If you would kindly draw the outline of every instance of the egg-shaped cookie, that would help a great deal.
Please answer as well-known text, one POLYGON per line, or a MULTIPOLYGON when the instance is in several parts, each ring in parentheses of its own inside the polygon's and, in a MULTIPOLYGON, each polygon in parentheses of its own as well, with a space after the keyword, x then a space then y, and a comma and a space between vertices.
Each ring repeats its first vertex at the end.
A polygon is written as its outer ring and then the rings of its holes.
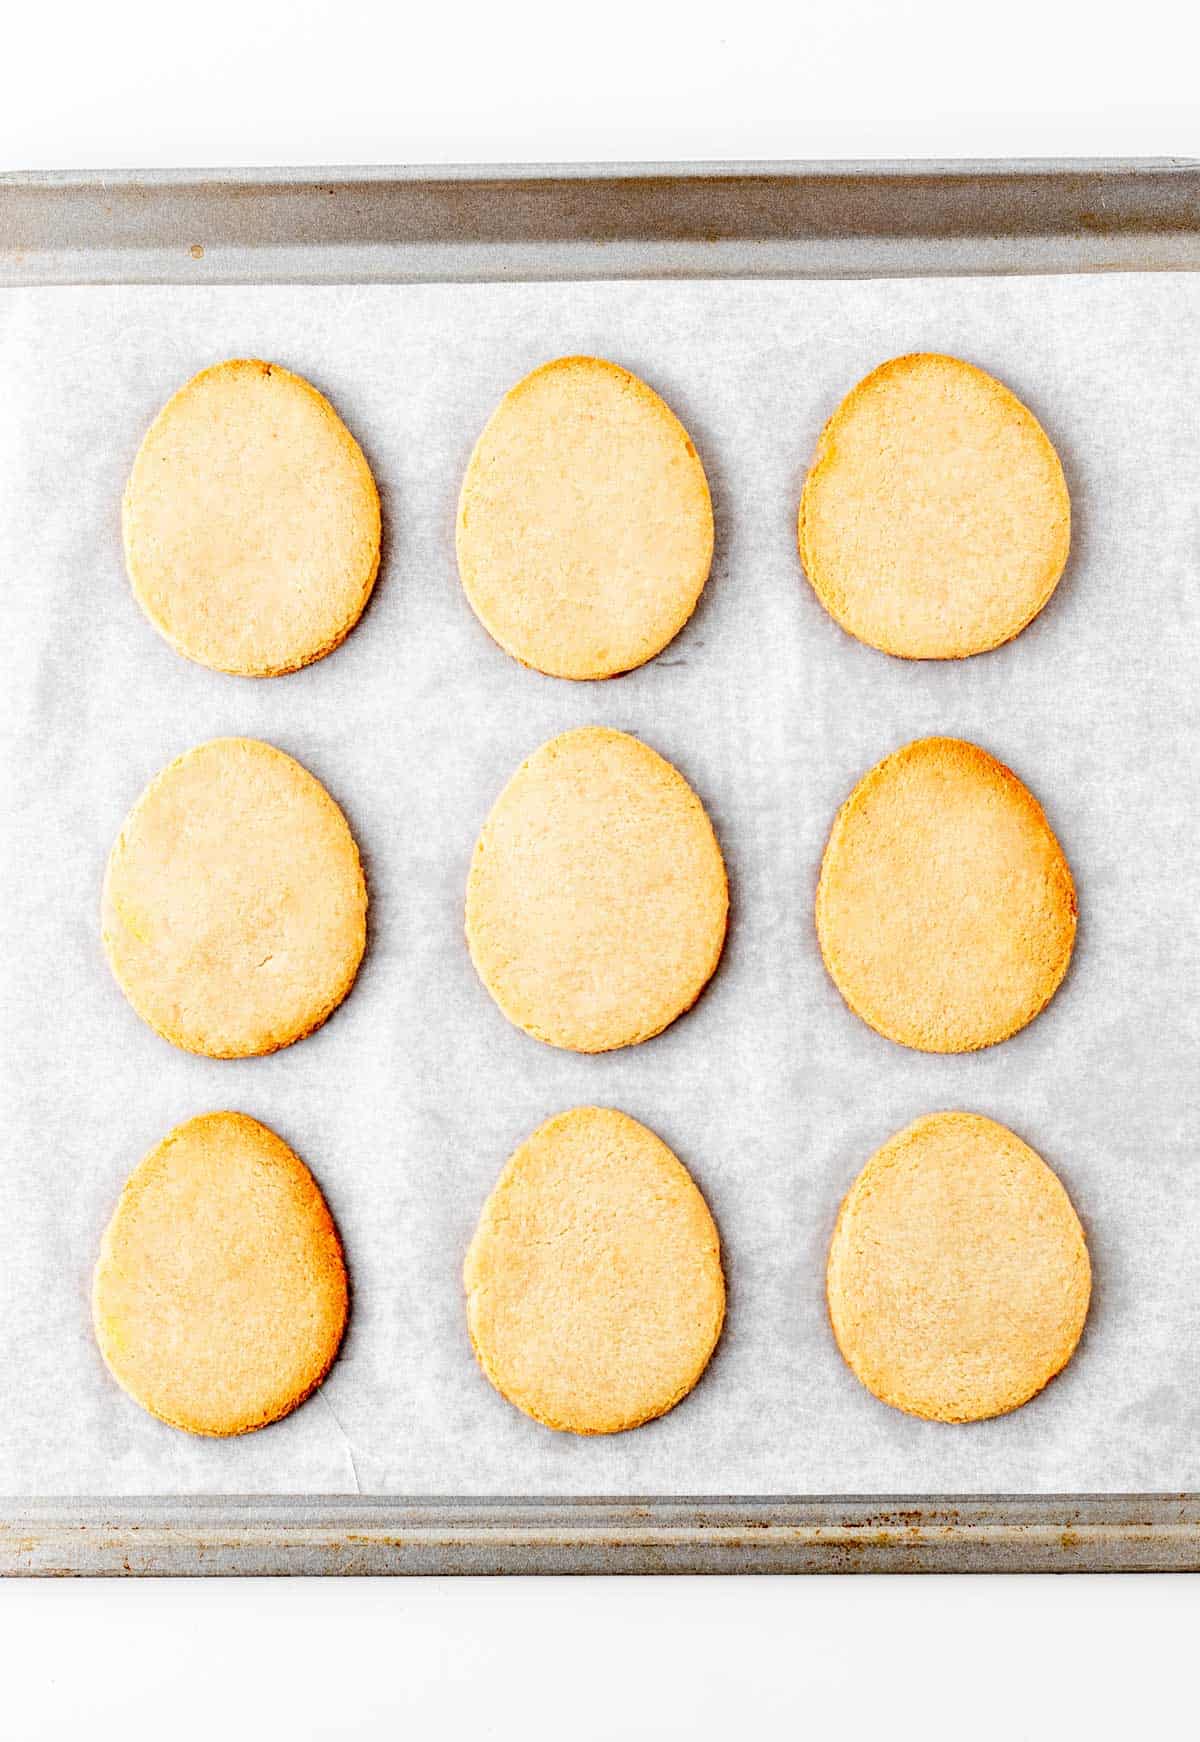
POLYGON ((861 1383, 879 1399, 911 1414, 944 1422, 971 1422, 1006 1413, 1025 1403, 1068 1363, 1081 1337, 1090 1299, 1091 1269, 1083 1229, 1063 1185, 1041 1157, 1006 1127, 980 1115, 954 1111, 921 1117, 886 1142, 861 1171, 842 1204, 828 1255, 827 1298, 833 1330, 843 1356, 861 1383))
POLYGON ((937 1053, 966 1052, 1002 1041, 1026 1025, 1049 1003, 1067 971, 1075 940, 1077 907, 1071 868, 1038 802, 1013 772, 976 745, 949 737, 917 739, 880 762, 859 781, 837 814, 824 854, 816 896, 816 923, 821 952, 835 984, 850 1008, 879 1033, 910 1048, 937 1053))
POLYGON ((578 1107, 548 1120, 510 1157, 484 1207, 464 1265, 468 1327, 473 1346, 487 1378, 510 1402, 546 1426, 585 1436, 628 1430, 667 1412, 693 1388, 706 1367, 723 1327, 725 1292, 718 1234, 706 1202, 684 1166, 657 1136, 630 1116, 608 1108, 578 1107))
POLYGON ((93 1326, 104 1360, 121 1387, 155 1417, 194 1434, 228 1437, 268 1425, 297 1407, 325 1377, 337 1353, 347 1317, 347 1280, 341 1245, 323 1196, 305 1164, 273 1131, 239 1112, 212 1112, 181 1123, 153 1148, 128 1178, 102 1241, 93 1281, 93 1326))
POLYGON ((591 356, 569 356, 547 363, 522 379, 503 398, 476 442, 461 489, 457 526, 458 567, 469 602, 485 628, 506 652, 539 672, 571 679, 599 679, 627 671, 653 658, 689 621, 707 579, 713 554, 713 518, 706 474, 688 433, 673 412, 643 380, 614 364, 591 356))
POLYGON ((955 659, 990 650, 1017 635, 1046 606, 1066 565, 1070 540, 1070 500, 1059 456, 1037 419, 1006 386, 973 365, 945 355, 920 354, 896 358, 873 371, 844 399, 825 427, 804 486, 799 517, 799 544, 803 567, 822 605, 854 637, 885 652, 912 659, 955 659))
POLYGON ((149 619, 176 651, 207 667, 232 674, 261 677, 283 674, 318 660, 338 646, 358 621, 373 588, 379 567, 381 526, 379 495, 365 455, 331 404, 307 381, 274 363, 237 358, 206 369, 185 384, 158 413, 138 451, 124 494, 123 529, 127 568, 135 597, 149 619))
POLYGON ((365 948, 366 887, 356 844, 342 811, 317 779, 286 753, 260 741, 228 737, 207 742, 176 759, 153 779, 127 817, 109 857, 102 894, 102 937, 108 960, 122 991, 144 1021, 179 1048, 219 1058, 258 1056, 289 1044, 321 1025, 348 993, 365 948))
POLYGON ((467 887, 466 934, 474 966, 491 996, 512 1023, 551 1045, 581 1052, 599 1052, 639 1043, 657 1034, 693 1004, 717 966, 725 936, 729 894, 721 851, 702 803, 678 770, 637 738, 608 728, 586 727, 566 732, 543 745, 513 775, 491 810, 475 847, 467 887))

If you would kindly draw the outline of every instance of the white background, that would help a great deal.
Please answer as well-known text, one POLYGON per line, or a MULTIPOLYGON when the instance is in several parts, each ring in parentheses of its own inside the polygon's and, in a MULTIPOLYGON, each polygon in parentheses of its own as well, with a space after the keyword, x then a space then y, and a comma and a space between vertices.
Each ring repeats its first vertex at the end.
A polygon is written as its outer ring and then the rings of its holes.
MULTIPOLYGON (((0 168, 436 161, 1036 155, 1200 155, 1196 0, 1072 3, 1061 0, 848 0, 655 4, 655 0, 406 6, 402 0, 207 0, 200 5, 43 3, 18 5, 3 20, 0 168)), ((399 1734, 594 1738, 818 1732, 1026 1737, 1188 1732, 1199 1583, 1178 1579, 898 1579, 20 1584, 0 1586, 4 1737, 381 1737, 399 1734)))

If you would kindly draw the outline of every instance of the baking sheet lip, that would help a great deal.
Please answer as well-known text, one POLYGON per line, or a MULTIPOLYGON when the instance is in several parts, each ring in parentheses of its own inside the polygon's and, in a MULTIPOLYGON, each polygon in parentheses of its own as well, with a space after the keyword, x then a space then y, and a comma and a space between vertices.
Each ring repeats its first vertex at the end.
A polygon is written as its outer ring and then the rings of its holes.
POLYGON ((1060 1513, 1064 1507, 1111 1513, 1150 1508, 1181 1507, 1194 1509, 1200 1524, 1200 1491, 1145 1490, 1111 1491, 886 1493, 626 1494, 495 1495, 299 1492, 235 1494, 0 1496, 0 1529, 8 1529, 16 1518, 58 1514, 74 1517, 195 1511, 218 1515, 310 1511, 492 1514, 511 1511, 624 1513, 804 1511, 814 1515, 835 1512, 912 1513, 1027 1511, 1060 1513))
POLYGON ((7 1576, 245 1576, 315 1574, 687 1573, 903 1571, 1200 1571, 1200 1494, 904 1496, 606 1498, 398 1499, 387 1496, 278 1496, 0 1502, 0 1574, 7 1576))
POLYGON ((1200 269, 1200 159, 813 160, 734 162, 373 166, 11 172, 0 176, 0 286, 100 284, 451 283, 666 279, 816 279, 1200 269))
POLYGON ((616 266, 595 244, 595 257, 539 265, 535 262, 501 271, 437 261, 399 269, 389 260, 395 250, 381 249, 382 260, 373 264, 335 263, 320 270, 298 269, 292 262, 265 261, 242 248, 230 259, 215 254, 198 273, 178 263, 162 263, 159 249, 146 262, 109 271, 95 270, 84 263, 90 258, 23 261, 9 265, 0 248, 0 293, 4 289, 127 286, 253 287, 267 285, 331 286, 528 284, 533 283, 588 284, 604 282, 783 281, 825 282, 954 277, 1055 277, 1200 272, 1200 234, 1185 237, 1185 255, 1155 260, 1143 253, 1124 258, 1101 257, 1096 253, 1015 263, 1004 255, 1005 240, 981 245, 991 250, 988 260, 963 255, 917 265, 903 259, 864 262, 857 257, 815 261, 763 254, 747 259, 748 243, 730 243, 727 260, 711 257, 702 265, 664 252, 656 259, 616 266))
POLYGON ((536 161, 316 165, 186 166, 153 168, 10 170, 0 172, 0 187, 47 188, 177 187, 258 185, 317 186, 322 184, 471 182, 623 180, 753 180, 856 177, 878 179, 928 178, 969 179, 976 177, 1083 175, 1109 177, 1136 174, 1176 174, 1200 171, 1200 157, 1166 155, 1141 157, 927 158, 867 159, 772 159, 536 161))

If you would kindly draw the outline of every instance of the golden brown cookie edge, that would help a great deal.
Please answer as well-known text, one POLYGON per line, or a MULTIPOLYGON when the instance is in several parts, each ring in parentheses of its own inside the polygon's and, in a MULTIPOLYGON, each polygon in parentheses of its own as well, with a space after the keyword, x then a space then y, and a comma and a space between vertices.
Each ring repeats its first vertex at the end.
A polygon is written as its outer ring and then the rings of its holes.
POLYGON ((467 1308, 466 1315, 469 1340, 480 1369, 497 1394, 530 1419, 551 1430, 585 1438, 600 1437, 633 1430, 669 1413, 696 1388, 711 1362, 723 1332, 727 1311, 727 1287, 720 1234, 706 1197, 685 1164, 654 1130, 620 1109, 588 1104, 565 1109, 547 1118, 519 1144, 506 1161, 484 1201, 463 1264, 462 1276, 467 1308), (481 1244, 491 1206, 514 1173, 526 1147, 559 1125, 595 1115, 607 1116, 652 1138, 654 1147, 682 1172, 703 1211, 711 1237, 718 1290, 718 1310, 709 1347, 690 1378, 666 1401, 629 1417, 614 1417, 611 1425, 583 1425, 553 1418, 506 1388, 476 1336, 472 1310, 473 1280, 477 1244, 481 1244))
POLYGON ((1048 1007, 1064 981, 1073 956, 1078 927, 1078 899, 1070 863, 1034 792, 1008 767, 972 741, 935 734, 912 740, 885 756, 862 775, 836 812, 822 856, 814 906, 814 916, 819 948, 826 971, 847 1008, 877 1034, 888 1041, 929 1055, 954 1056, 983 1050, 1002 1043, 1031 1024, 1048 1007), (970 754, 991 775, 999 774, 1001 784, 1028 810, 1054 847, 1068 919, 1066 943, 1061 961, 1054 966, 1045 995, 1021 1020, 988 1038, 965 1045, 924 1044, 920 1039, 902 1037, 853 1000, 843 986, 831 961, 822 919, 827 872, 849 816, 895 763, 915 752, 936 744, 970 754))
POLYGON ((194 1437, 221 1439, 240 1437, 286 1418, 311 1397, 328 1375, 340 1351, 349 1317, 349 1284, 343 1244, 322 1190, 305 1162, 273 1129, 241 1111, 217 1109, 182 1120, 154 1144, 126 1177, 103 1233, 93 1270, 90 1303, 94 1338, 107 1371, 124 1394, 154 1419, 194 1437), (127 1383, 110 1356, 99 1299, 102 1267, 110 1259, 117 1221, 127 1202, 139 1195, 147 1182, 142 1174, 172 1141, 198 1123, 232 1121, 236 1128, 252 1127, 256 1134, 265 1133, 280 1163, 291 1171, 315 1211, 315 1222, 331 1253, 331 1262, 324 1267, 340 1286, 340 1311, 336 1315, 326 1358, 316 1365, 310 1381, 278 1409, 238 1425, 219 1428, 173 1417, 156 1408, 127 1383))
POLYGON ((802 489, 798 514, 797 541, 802 571, 823 609, 844 631, 860 643, 895 658, 909 660, 959 660, 995 650, 1017 637, 1047 606, 1061 579, 1069 559, 1071 536, 1071 500, 1058 450, 1038 418, 1004 382, 967 360, 938 352, 912 352, 886 360, 867 373, 848 391, 823 425, 802 489), (933 361, 949 364, 985 381, 989 390, 1016 408, 1054 461, 1064 512, 1064 526, 1060 560, 1050 563, 1048 583, 1036 606, 1020 621, 995 638, 939 651, 914 651, 871 640, 850 622, 827 583, 817 578, 815 557, 808 537, 806 508, 810 487, 815 489, 840 425, 881 376, 913 364, 933 361))
POLYGON ((715 547, 715 526, 708 475, 688 430, 667 402, 642 378, 618 364, 590 354, 574 353, 546 361, 525 374, 505 392, 490 414, 474 444, 460 488, 456 513, 456 559, 462 588, 475 617, 496 645, 525 669, 562 680, 592 682, 620 676, 651 662, 681 633, 697 609, 709 579, 715 547), (474 585, 475 569, 465 549, 469 489, 490 432, 505 411, 536 381, 549 373, 583 365, 617 377, 632 388, 673 431, 679 431, 703 486, 707 512, 707 555, 703 565, 703 573, 689 609, 665 638, 635 661, 596 668, 553 669, 547 664, 537 664, 514 646, 490 623, 478 604, 474 585))
POLYGON ((304 377, 279 364, 258 358, 234 358, 204 367, 174 391, 162 405, 142 437, 122 494, 122 541, 127 575, 134 598, 147 621, 178 655, 203 668, 238 677, 263 678, 287 675, 315 663, 337 649, 359 622, 374 589, 380 569, 382 549, 382 512, 377 482, 360 445, 330 400, 304 377), (279 375, 316 402, 323 420, 331 424, 339 444, 346 448, 367 487, 366 495, 374 510, 373 561, 363 583, 360 601, 340 630, 313 650, 286 661, 246 665, 225 664, 205 657, 185 646, 153 610, 139 580, 132 545, 132 519, 135 477, 144 451, 168 414, 199 383, 213 376, 249 370, 279 375))

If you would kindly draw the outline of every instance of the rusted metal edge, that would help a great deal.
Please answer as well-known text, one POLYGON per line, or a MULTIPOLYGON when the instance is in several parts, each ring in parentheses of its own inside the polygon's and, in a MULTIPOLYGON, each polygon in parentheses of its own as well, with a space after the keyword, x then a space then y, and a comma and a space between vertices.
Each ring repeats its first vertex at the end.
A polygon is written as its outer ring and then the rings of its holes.
POLYGON ((485 167, 52 173, 0 175, 0 284, 498 281, 662 277, 847 277, 1200 269, 1200 163, 1188 159, 953 162, 566 165, 485 167))
POLYGON ((970 1571, 1183 1571, 1200 1569, 1200 1494, 904 1499, 525 1500, 239 1499, 8 1502, 0 1514, 0 1573, 10 1576, 499 1574, 970 1571))

